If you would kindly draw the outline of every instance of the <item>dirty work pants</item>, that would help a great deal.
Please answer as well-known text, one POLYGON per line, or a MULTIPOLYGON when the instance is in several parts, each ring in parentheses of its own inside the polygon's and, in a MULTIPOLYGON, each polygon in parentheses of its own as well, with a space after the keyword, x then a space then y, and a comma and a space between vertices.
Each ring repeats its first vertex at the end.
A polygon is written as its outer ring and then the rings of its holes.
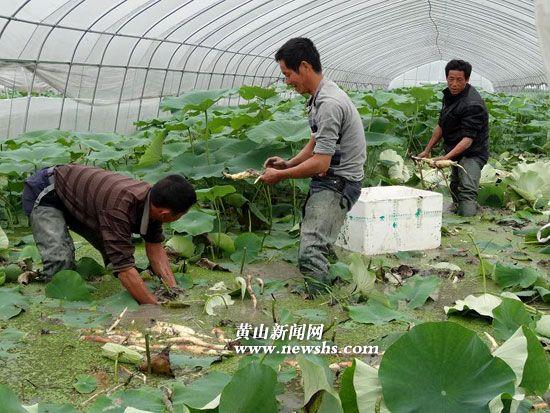
POLYGON ((69 232, 69 228, 84 238, 95 248, 101 253, 105 267, 110 263, 109 259, 106 254, 103 241, 97 232, 92 231, 67 212, 54 207, 47 206, 43 206, 39 204, 33 208, 29 218, 34 239, 37 247, 42 257, 43 265, 42 276, 45 281, 49 280, 58 272, 65 269, 75 269, 75 250, 73 240, 69 232))
POLYGON ((62 211, 54 207, 38 205, 34 207, 29 217, 34 239, 37 247, 42 257, 43 265, 42 275, 45 280, 49 280, 58 272, 65 269, 75 269, 75 251, 73 241, 69 233, 67 225, 62 211))
POLYGON ((481 172, 485 162, 481 159, 477 157, 463 157, 457 162, 465 169, 463 170, 457 167, 452 167, 450 187, 451 193, 453 200, 457 205, 457 214, 464 216, 472 216, 476 215, 478 206, 477 201, 477 197, 481 172))
POLYGON ((312 294, 325 291, 323 284, 330 285, 328 255, 331 250, 331 245, 335 242, 349 210, 341 203, 342 197, 340 193, 327 189, 311 192, 304 206, 300 237, 300 244, 298 260, 300 270, 304 276, 308 291, 312 294))

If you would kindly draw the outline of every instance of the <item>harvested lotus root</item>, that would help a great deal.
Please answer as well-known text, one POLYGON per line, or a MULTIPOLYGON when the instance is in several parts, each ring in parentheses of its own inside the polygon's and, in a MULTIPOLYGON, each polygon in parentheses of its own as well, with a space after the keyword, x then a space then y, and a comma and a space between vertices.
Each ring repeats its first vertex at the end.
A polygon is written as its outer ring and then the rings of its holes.
POLYGON ((256 178, 255 184, 258 180, 258 179, 262 174, 262 173, 254 169, 247 169, 245 171, 233 174, 227 173, 229 172, 224 171, 223 174, 226 178, 234 180, 241 180, 251 178, 256 178))

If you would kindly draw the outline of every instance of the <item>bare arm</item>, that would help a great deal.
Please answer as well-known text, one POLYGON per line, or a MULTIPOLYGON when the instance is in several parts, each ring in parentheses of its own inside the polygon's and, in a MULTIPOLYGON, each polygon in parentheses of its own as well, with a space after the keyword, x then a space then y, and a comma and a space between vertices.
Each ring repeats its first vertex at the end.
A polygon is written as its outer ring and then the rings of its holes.
POLYGON ((122 284, 132 296, 138 303, 143 304, 158 304, 156 297, 151 293, 144 282, 141 278, 136 268, 135 267, 132 267, 119 271, 118 277, 122 284))
POLYGON ((443 156, 435 159, 441 159, 446 160, 451 159, 461 154, 472 145, 473 141, 473 139, 468 137, 464 137, 450 152, 443 156))
POLYGON ((430 153, 433 147, 438 143, 442 136, 442 131, 441 126, 437 125, 433 132, 431 137, 424 151, 419 154, 419 157, 423 158, 427 158, 430 157, 430 153))
POLYGON ((324 174, 329 168, 332 155, 315 154, 298 165, 284 170, 279 170, 272 168, 267 168, 260 179, 268 184, 273 185, 285 179, 300 178, 309 178, 320 174, 324 174))
POLYGON ((168 257, 164 248, 161 243, 145 243, 146 253, 154 273, 160 277, 167 286, 171 287, 175 287, 176 283, 170 264, 168 257))

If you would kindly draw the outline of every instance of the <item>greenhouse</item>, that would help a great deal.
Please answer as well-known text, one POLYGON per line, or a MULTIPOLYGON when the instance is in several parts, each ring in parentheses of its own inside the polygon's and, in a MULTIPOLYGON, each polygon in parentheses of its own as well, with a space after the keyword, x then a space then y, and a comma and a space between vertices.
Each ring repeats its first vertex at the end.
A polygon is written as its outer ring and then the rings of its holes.
POLYGON ((300 1, 246 0, 1 0, 0 9, 0 413, 276 413, 405 413, 507 413, 550 412, 550 4, 549 0, 334 0, 300 1))

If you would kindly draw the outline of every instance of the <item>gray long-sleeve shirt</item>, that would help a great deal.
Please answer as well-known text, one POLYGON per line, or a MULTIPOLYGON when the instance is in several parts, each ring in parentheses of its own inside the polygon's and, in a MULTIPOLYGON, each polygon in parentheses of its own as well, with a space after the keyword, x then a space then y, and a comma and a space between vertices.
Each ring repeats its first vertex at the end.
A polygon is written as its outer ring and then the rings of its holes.
POLYGON ((360 115, 348 95, 331 80, 323 78, 318 86, 317 91, 308 101, 308 115, 310 127, 315 141, 314 153, 319 154, 332 155, 330 169, 332 174, 357 182, 362 180, 364 175, 364 164, 366 160, 366 143, 363 125, 360 115))

